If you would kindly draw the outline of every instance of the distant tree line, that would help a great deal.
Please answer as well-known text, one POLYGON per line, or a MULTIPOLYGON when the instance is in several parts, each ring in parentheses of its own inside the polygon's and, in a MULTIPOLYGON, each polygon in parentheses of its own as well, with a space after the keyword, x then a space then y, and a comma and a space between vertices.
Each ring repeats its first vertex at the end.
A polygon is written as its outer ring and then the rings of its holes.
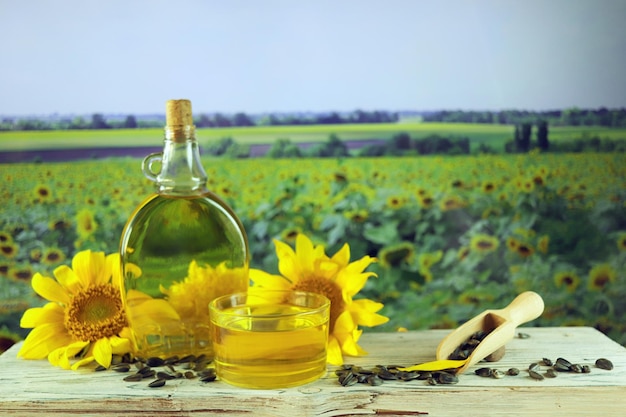
POLYGON ((197 127, 219 127, 242 126, 268 126, 293 125, 347 124, 360 123, 391 123, 396 122, 400 119, 398 113, 385 111, 368 111, 356 110, 356 111, 345 113, 333 112, 327 113, 301 114, 268 114, 257 117, 253 117, 241 112, 229 116, 221 113, 216 113, 212 115, 201 114, 194 122, 197 127))
POLYGON ((423 120, 429 122, 445 122, 499 124, 515 125, 530 122, 534 120, 541 119, 553 126, 589 126, 626 127, 626 108, 610 109, 603 107, 596 109, 580 109, 575 107, 562 110, 540 111, 507 110, 497 111, 464 111, 460 110, 452 111, 446 110, 430 113, 423 116, 423 120))
MULTIPOLYGON (((399 113, 384 111, 367 111, 357 110, 352 112, 344 113, 332 112, 328 113, 294 114, 271 114, 260 116, 253 116, 240 112, 230 115, 221 113, 207 114, 201 114, 195 117, 194 123, 198 128, 294 125, 346 124, 359 123, 393 123, 399 120, 399 113)), ((89 120, 81 116, 70 118, 62 118, 58 120, 50 120, 38 118, 4 118, 0 123, 0 131, 58 130, 89 129, 117 129, 162 127, 165 120, 142 120, 133 115, 129 115, 124 119, 117 118, 108 120, 102 113, 94 113, 89 120)))
POLYGON ((163 123, 156 121, 138 121, 136 117, 132 115, 128 115, 123 119, 107 120, 103 114, 99 113, 94 113, 89 120, 79 116, 72 118, 61 118, 57 120, 50 120, 34 118, 21 118, 17 119, 7 118, 3 119, 0 123, 0 131, 22 131, 45 130, 69 130, 92 129, 111 129, 134 128, 162 127, 163 123))
MULTIPOLYGON (((574 107, 569 109, 537 112, 520 110, 486 111, 440 111, 423 114, 423 121, 428 122, 503 124, 510 125, 519 125, 540 119, 553 126, 587 126, 626 127, 626 108, 610 109, 603 107, 596 109, 581 109, 574 107)), ((308 113, 251 115, 241 112, 230 114, 219 113, 197 115, 193 122, 199 128, 222 127, 339 124, 368 123, 393 123, 399 120, 398 112, 356 110, 351 112, 308 113)), ((93 113, 90 118, 79 116, 72 118, 62 118, 51 120, 47 118, 5 118, 0 121, 0 131, 43 130, 145 128, 162 127, 165 119, 153 118, 144 120, 133 115, 124 117, 106 118, 102 113, 93 113)))

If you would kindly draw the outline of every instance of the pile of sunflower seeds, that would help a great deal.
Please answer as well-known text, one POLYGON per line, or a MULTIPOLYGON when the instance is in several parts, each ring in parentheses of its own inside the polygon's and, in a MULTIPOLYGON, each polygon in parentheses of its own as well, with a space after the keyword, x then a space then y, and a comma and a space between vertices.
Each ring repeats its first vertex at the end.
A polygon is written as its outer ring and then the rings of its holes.
MULTIPOLYGON (((530 378, 540 381, 546 378, 555 378, 559 372, 590 373, 592 368, 589 365, 572 363, 566 359, 559 357, 555 362, 548 358, 544 358, 540 361, 536 362, 530 364, 527 370, 530 378), (541 369, 547 367, 543 373, 541 369)), ((475 374, 482 377, 488 377, 501 378, 507 375, 515 376, 520 373, 519 369, 511 367, 508 371, 504 372, 494 368, 483 367, 475 370, 475 374)), ((595 366, 600 369, 609 370, 613 370, 613 365, 611 361, 605 358, 596 359, 595 366)))
POLYGON ((95 368, 95 371, 104 371, 108 369, 117 372, 130 374, 123 378, 124 381, 130 382, 134 382, 151 379, 147 386, 151 388, 156 388, 164 386, 168 380, 181 379, 194 379, 198 378, 200 382, 212 382, 216 380, 215 368, 207 366, 212 362, 204 355, 188 355, 181 358, 174 356, 164 359, 157 357, 143 358, 127 355, 113 355, 110 368, 99 366, 95 368), (134 369, 135 373, 130 373, 134 369))
POLYGON ((351 386, 358 383, 367 384, 371 386, 377 386, 381 385, 386 381, 404 381, 421 380, 431 385, 448 384, 454 384, 458 383, 458 379, 453 370, 432 372, 418 371, 401 371, 402 366, 396 365, 377 365, 372 368, 363 368, 359 366, 350 364, 345 364, 335 371, 339 384, 343 386, 351 386))
POLYGON ((448 357, 448 359, 457 360, 464 360, 468 358, 478 345, 490 332, 482 331, 478 331, 473 333, 470 337, 454 350, 448 357))

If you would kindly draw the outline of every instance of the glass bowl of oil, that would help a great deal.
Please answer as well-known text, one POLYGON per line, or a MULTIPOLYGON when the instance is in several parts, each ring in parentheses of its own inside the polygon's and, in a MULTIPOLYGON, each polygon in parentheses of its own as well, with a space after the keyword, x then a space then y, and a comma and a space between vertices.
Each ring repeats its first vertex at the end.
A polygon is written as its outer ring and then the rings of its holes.
POLYGON ((253 287, 247 293, 237 293, 219 297, 210 302, 209 307, 216 373, 220 380, 235 386, 256 389, 271 389, 292 387, 315 381, 326 373, 327 349, 329 327, 330 301, 323 295, 301 291, 282 291, 257 289, 253 287))

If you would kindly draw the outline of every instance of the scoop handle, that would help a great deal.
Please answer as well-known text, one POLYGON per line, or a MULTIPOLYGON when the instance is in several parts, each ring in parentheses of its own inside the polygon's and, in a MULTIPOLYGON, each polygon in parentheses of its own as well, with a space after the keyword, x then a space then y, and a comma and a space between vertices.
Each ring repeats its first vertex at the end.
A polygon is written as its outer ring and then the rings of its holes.
POLYGON ((532 291, 527 291, 520 294, 506 307, 500 310, 498 314, 506 319, 511 324, 517 326, 535 319, 541 315, 544 309, 544 302, 540 295, 532 291))

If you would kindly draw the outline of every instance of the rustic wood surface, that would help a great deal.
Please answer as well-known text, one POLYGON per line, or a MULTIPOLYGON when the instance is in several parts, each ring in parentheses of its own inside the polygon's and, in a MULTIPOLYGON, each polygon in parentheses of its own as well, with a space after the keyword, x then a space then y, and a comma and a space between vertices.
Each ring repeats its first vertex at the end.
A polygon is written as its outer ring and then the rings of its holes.
MULTIPOLYGON (((430 386, 423 381, 387 382, 377 387, 360 384, 349 387, 339 385, 330 365, 326 377, 304 386, 278 390, 252 390, 233 387, 221 382, 203 383, 197 380, 174 380, 159 388, 148 388, 147 381, 125 382, 121 379, 126 375, 111 371, 94 372, 91 368, 75 372, 54 368, 45 361, 32 361, 15 358, 19 344, 0 356, 0 416, 204 416, 227 415, 231 417, 244 416, 348 416, 365 415, 406 416, 417 415, 440 416, 491 416, 518 415, 541 416, 623 416, 626 409, 626 349, 594 329, 586 327, 532 328, 518 329, 531 337, 514 339, 507 345, 504 359, 488 365, 505 371, 510 367, 516 367, 523 371, 518 375, 497 379, 478 377, 472 371, 485 364, 479 363, 460 376, 458 384, 430 386), (532 380, 525 371, 528 365, 545 357, 555 360, 560 355, 573 363, 590 364, 590 374, 559 373, 555 379, 532 380), (610 371, 595 368, 594 361, 601 357, 609 358, 616 367, 610 371)), ((442 329, 401 333, 364 333, 360 343, 370 353, 367 357, 349 358, 349 362, 367 367, 382 364, 410 365, 434 359, 436 346, 448 332, 442 329)))

